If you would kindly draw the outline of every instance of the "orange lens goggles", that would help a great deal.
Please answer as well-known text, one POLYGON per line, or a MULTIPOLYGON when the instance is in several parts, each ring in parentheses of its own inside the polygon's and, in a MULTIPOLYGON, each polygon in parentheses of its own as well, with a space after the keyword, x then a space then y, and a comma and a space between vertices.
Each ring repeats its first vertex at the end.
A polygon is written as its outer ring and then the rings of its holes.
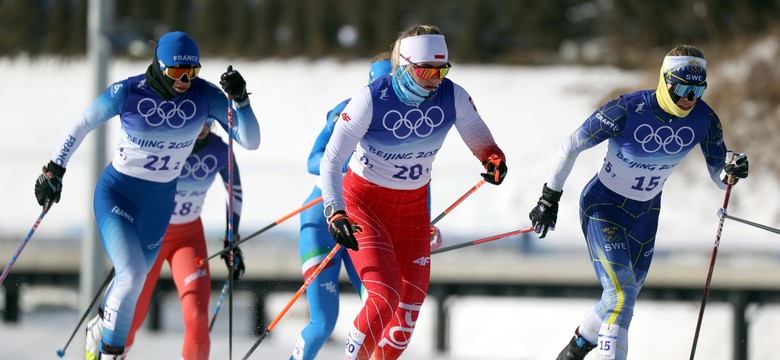
POLYGON ((178 80, 182 78, 182 76, 187 75, 188 79, 194 79, 198 74, 200 70, 200 67, 180 68, 182 67, 170 67, 162 66, 161 71, 167 76, 175 80, 178 80))
POLYGON ((450 63, 440 67, 424 66, 419 66, 412 64, 416 75, 422 79, 426 80, 435 78, 442 79, 447 75, 451 66, 450 63))
POLYGON ((446 76, 449 71, 451 67, 450 63, 440 66, 420 65, 411 61, 410 59, 401 55, 412 67, 416 75, 422 79, 427 80, 435 78, 442 79, 446 76))

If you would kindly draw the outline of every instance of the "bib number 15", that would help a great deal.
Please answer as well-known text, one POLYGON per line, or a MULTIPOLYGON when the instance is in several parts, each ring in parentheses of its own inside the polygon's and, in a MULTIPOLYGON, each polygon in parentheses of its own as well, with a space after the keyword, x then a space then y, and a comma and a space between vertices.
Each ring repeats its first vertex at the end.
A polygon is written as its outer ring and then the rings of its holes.
POLYGON ((659 185, 660 185, 661 181, 660 182, 661 176, 653 176, 649 178, 649 181, 647 181, 647 185, 645 187, 645 182, 647 178, 643 176, 635 178, 636 182, 631 188, 635 190, 644 191, 651 191, 659 185))

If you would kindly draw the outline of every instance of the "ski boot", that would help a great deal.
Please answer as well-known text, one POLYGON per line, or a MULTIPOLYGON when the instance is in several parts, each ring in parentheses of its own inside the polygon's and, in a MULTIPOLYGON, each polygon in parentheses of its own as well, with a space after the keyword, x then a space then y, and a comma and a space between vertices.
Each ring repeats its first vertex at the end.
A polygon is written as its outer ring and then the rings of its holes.
POLYGON ((86 360, 100 360, 100 345, 102 341, 102 335, 103 329, 102 322, 103 314, 102 309, 98 309, 98 315, 88 322, 86 330, 86 360))
POLYGON ((575 331, 575 335, 566 346, 559 354, 556 360, 584 360, 586 356, 596 345, 589 344, 585 339, 581 337, 578 331, 575 331))

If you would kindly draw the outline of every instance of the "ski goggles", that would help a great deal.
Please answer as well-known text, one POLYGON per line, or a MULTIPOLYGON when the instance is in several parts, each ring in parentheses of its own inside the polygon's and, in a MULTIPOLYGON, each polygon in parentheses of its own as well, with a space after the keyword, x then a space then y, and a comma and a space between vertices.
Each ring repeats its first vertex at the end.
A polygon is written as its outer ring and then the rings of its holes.
POLYGON ((421 65, 413 62, 408 58, 401 55, 412 67, 415 74, 423 80, 427 80, 435 78, 442 79, 446 76, 449 71, 451 67, 451 63, 447 63, 441 66, 421 65))
POLYGON ((187 75, 188 79, 193 79, 198 76, 199 70, 200 72, 200 67, 186 67, 188 68, 180 67, 169 67, 165 66, 161 61, 160 63, 160 68, 163 74, 170 78, 175 80, 179 80, 185 75, 187 75))
POLYGON ((687 97, 692 91, 695 98, 701 98, 707 86, 706 82, 701 85, 688 85, 679 83, 673 85, 672 89, 674 94, 680 97, 687 97))

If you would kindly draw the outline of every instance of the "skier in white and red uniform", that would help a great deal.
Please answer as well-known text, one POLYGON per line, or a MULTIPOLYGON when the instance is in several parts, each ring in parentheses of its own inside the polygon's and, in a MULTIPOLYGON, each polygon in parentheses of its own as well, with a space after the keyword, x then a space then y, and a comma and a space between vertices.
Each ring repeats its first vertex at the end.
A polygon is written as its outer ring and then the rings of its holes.
POLYGON ((502 151, 497 145, 466 91, 445 77, 450 67, 445 39, 436 26, 419 25, 402 32, 395 44, 392 56, 393 72, 376 80, 353 96, 338 120, 321 162, 321 173, 323 201, 331 235, 340 244, 349 249, 348 253, 369 295, 350 329, 345 350, 347 359, 398 359, 408 345, 429 285, 430 263, 428 186, 431 176, 433 161, 451 127, 455 126, 465 143, 486 169, 482 175, 487 181, 497 185, 503 181, 507 169, 502 151), (352 153, 347 174, 342 177, 342 165, 352 153))

